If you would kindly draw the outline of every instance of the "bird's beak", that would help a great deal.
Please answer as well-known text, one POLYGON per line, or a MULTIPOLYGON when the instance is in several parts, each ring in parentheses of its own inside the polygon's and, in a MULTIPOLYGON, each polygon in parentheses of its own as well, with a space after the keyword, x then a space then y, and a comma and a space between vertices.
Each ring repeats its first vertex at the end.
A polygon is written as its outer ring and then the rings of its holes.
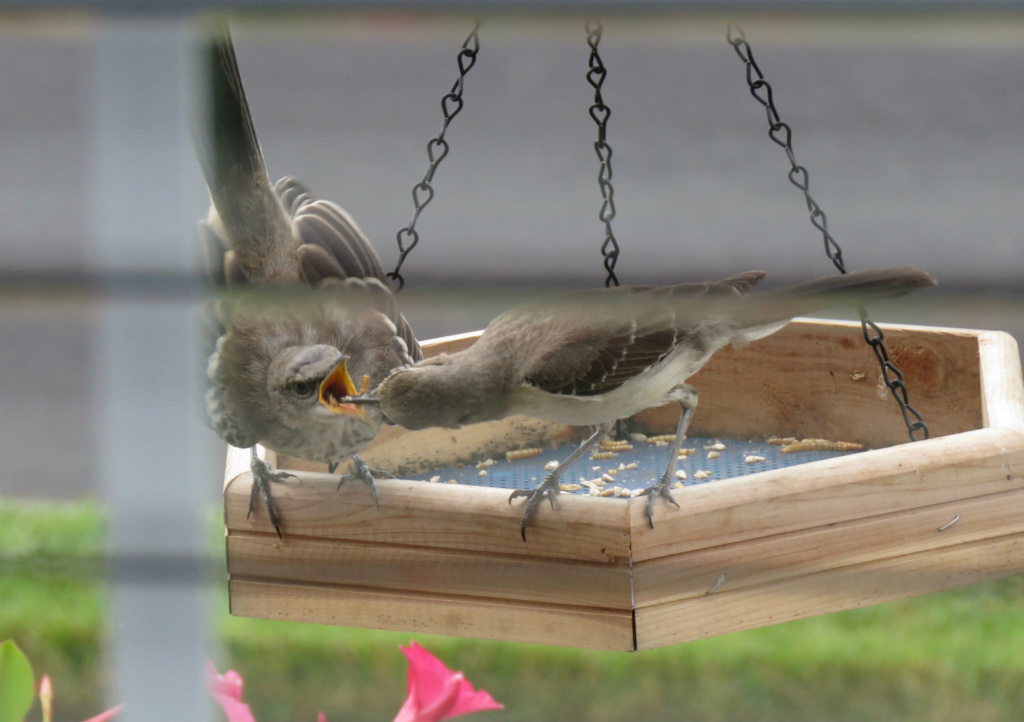
MULTIPOLYGON (((319 391, 319 399, 321 404, 334 413, 365 417, 366 413, 361 404, 346 403, 346 398, 355 395, 358 391, 348 373, 346 361, 344 358, 321 383, 319 391)), ((368 379, 364 379, 364 386, 368 384, 368 379)))

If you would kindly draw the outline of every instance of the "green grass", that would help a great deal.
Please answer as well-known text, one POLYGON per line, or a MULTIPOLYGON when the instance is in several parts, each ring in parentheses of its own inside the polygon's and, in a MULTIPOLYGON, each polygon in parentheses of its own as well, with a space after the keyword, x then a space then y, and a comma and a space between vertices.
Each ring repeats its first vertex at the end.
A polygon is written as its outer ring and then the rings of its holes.
MULTIPOLYGON (((396 647, 414 638, 504 703, 507 710, 479 716, 497 722, 534 720, 760 722, 895 720, 911 722, 999 722, 1024 719, 1024 576, 969 588, 735 634, 633 655, 244 619, 227 616, 224 588, 210 590, 220 648, 211 653, 220 668, 234 667, 246 678, 246 696, 260 722, 312 720, 323 709, 331 721, 391 720, 404 698, 405 660, 396 647)), ((37 672, 48 671, 54 679, 59 709, 71 720, 100 711, 106 682, 103 655, 106 593, 97 559, 101 553, 104 527, 101 511, 93 505, 0 505, 0 549, 7 564, 0 580, 0 638, 14 637, 31 658, 37 672)), ((223 553, 222 538, 211 538, 211 558, 223 553)))

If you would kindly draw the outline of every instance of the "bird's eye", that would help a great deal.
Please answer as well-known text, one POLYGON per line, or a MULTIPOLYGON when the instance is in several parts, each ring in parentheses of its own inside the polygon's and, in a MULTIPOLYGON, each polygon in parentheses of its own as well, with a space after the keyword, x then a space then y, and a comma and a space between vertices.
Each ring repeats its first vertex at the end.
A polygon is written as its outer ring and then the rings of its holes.
POLYGON ((303 380, 298 380, 290 383, 290 388, 293 393, 301 398, 307 398, 313 395, 316 389, 315 385, 309 381, 303 380))

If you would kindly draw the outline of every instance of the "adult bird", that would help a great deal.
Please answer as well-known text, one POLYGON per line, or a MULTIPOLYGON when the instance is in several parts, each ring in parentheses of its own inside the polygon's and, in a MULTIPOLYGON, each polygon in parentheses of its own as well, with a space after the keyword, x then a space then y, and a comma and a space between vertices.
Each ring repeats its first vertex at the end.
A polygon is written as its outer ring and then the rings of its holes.
POLYGON ((394 422, 412 430, 435 425, 448 428, 521 414, 563 424, 597 426, 597 430, 533 490, 514 490, 509 499, 528 496, 521 523, 523 538, 531 515, 545 496, 553 503, 561 473, 607 433, 616 420, 668 402, 678 403, 682 410, 665 473, 643 492, 648 496, 646 512, 652 526, 655 499, 662 498, 675 505, 671 492, 679 451, 698 400, 697 390, 686 382, 721 348, 762 338, 782 328, 792 317, 830 306, 900 295, 915 289, 935 285, 933 277, 911 268, 887 268, 829 276, 781 289, 746 295, 767 274, 755 270, 719 281, 662 287, 624 287, 577 292, 510 310, 493 320, 475 343, 464 351, 436 356, 409 367, 395 369, 371 394, 351 397, 345 401, 377 406, 394 422))
POLYGON ((377 255, 363 233, 345 211, 333 203, 316 199, 293 177, 270 182, 243 87, 232 41, 226 24, 219 24, 213 32, 207 55, 209 102, 205 127, 198 128, 198 152, 212 202, 208 217, 198 225, 212 276, 227 287, 216 305, 215 345, 208 362, 207 412, 216 432, 230 445, 250 448, 254 483, 249 503, 250 516, 259 494, 264 499, 272 525, 282 535, 269 484, 290 475, 274 471, 256 455, 256 444, 293 457, 329 464, 332 473, 342 460, 353 459, 353 471, 338 483, 357 478, 369 485, 377 502, 372 470, 357 455, 374 437, 382 421, 381 412, 338 402, 339 398, 358 389, 345 385, 348 373, 377 385, 393 368, 420 360, 419 345, 387 286, 377 255))

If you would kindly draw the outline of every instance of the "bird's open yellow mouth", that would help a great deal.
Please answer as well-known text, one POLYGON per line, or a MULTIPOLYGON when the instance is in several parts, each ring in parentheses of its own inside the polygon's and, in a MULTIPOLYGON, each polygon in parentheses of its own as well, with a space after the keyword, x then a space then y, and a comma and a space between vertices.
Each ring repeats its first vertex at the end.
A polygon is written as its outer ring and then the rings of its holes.
MULTIPOLYGON (((367 416, 362 404, 342 403, 343 398, 357 395, 358 390, 348 373, 346 361, 342 360, 320 385, 319 399, 322 404, 332 412, 357 416, 367 416)), ((369 376, 363 378, 363 387, 367 386, 369 382, 369 376)))

